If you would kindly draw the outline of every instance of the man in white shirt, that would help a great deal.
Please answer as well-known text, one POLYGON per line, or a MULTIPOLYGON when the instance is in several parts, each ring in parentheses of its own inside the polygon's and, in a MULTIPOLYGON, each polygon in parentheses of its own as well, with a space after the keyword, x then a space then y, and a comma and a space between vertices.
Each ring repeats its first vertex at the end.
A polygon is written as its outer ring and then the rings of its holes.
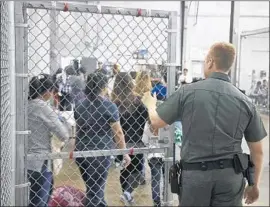
POLYGON ((192 81, 192 77, 188 74, 188 70, 189 69, 185 68, 184 67, 183 74, 180 75, 178 82, 178 84, 182 84, 191 83, 192 81))

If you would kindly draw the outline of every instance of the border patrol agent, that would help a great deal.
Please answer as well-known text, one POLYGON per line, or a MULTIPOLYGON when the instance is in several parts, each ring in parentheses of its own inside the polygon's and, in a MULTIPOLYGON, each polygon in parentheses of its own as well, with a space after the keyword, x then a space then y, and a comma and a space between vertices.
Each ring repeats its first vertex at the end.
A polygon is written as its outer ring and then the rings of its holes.
POLYGON ((156 108, 156 98, 147 93, 144 95, 143 100, 149 111, 150 120, 153 127, 160 128, 180 120, 183 126, 183 136, 181 154, 182 169, 181 176, 181 189, 179 195, 179 201, 181 206, 242 206, 243 194, 247 204, 251 204, 257 200, 259 196, 259 183, 263 160, 262 139, 267 135, 259 114, 249 98, 243 94, 240 90, 231 84, 228 74, 235 58, 235 50, 232 44, 220 42, 213 45, 210 50, 205 60, 205 66, 204 71, 206 79, 195 83, 184 85, 166 100, 163 104, 156 108), (241 144, 244 135, 249 147, 252 160, 255 166, 254 181, 254 185, 247 187, 245 192, 246 183, 242 173, 236 173, 234 165, 234 156, 242 153, 241 144))

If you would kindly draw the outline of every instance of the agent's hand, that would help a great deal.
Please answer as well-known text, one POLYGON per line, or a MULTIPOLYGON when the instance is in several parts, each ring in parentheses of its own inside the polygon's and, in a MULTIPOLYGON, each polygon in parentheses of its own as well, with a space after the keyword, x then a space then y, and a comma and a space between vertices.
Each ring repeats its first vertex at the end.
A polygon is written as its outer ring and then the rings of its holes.
POLYGON ((124 154, 126 155, 123 155, 123 159, 124 165, 123 167, 125 168, 131 163, 131 159, 129 155, 128 154, 124 154))
POLYGON ((245 204, 249 204, 248 205, 253 203, 257 201, 259 197, 259 188, 256 186, 247 186, 244 193, 245 204))
POLYGON ((146 92, 142 98, 142 100, 143 104, 148 108, 146 109, 151 109, 156 108, 157 99, 156 94, 155 92, 152 97, 151 92, 146 92))

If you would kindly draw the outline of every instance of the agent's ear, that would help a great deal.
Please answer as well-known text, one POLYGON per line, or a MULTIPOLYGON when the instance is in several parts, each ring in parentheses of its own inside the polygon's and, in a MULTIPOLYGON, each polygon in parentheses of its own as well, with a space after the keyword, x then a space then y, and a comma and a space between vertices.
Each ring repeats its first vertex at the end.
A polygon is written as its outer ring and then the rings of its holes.
POLYGON ((208 68, 211 69, 212 69, 214 64, 214 60, 211 58, 210 57, 207 61, 208 68))

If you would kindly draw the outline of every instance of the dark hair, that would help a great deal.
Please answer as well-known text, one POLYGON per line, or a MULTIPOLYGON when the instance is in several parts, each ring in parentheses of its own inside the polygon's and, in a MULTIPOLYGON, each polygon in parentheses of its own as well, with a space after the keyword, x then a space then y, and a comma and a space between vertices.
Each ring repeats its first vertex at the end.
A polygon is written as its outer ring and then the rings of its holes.
POLYGON ((85 93, 89 99, 90 100, 92 101, 96 99, 103 89, 107 86, 108 82, 108 80, 106 76, 103 73, 97 72, 93 73, 92 73, 87 76, 86 84, 85 93))
POLYGON ((73 61, 73 67, 75 70, 76 71, 80 70, 79 69, 79 60, 75 59, 73 61))
POLYGON ((80 67, 78 70, 80 73, 85 74, 86 74, 86 69, 84 67, 80 67))
POLYGON ((134 79, 135 81, 137 74, 137 72, 136 71, 132 71, 129 73, 133 80, 134 79))
POLYGON ((52 80, 54 83, 56 87, 57 78, 57 75, 62 73, 63 69, 62 68, 58 68, 56 72, 54 72, 56 73, 52 75, 52 80))
POLYGON ((28 99, 30 100, 35 99, 43 95, 47 92, 52 91, 54 88, 54 84, 51 76, 47 74, 40 74, 39 76, 35 76, 30 80, 29 85, 29 95, 28 99))
POLYGON ((55 75, 57 75, 61 73, 62 73, 63 69, 62 68, 58 68, 56 72, 55 71, 55 75))
POLYGON ((74 65, 70 65, 66 67, 65 66, 65 71, 67 75, 77 75, 77 73, 73 66, 74 65))
POLYGON ((128 111, 129 112, 133 112, 136 107, 138 100, 134 93, 134 89, 135 85, 134 85, 132 77, 126 72, 119 72, 116 76, 112 93, 112 100, 119 108, 119 112, 123 114, 124 113, 128 111))

